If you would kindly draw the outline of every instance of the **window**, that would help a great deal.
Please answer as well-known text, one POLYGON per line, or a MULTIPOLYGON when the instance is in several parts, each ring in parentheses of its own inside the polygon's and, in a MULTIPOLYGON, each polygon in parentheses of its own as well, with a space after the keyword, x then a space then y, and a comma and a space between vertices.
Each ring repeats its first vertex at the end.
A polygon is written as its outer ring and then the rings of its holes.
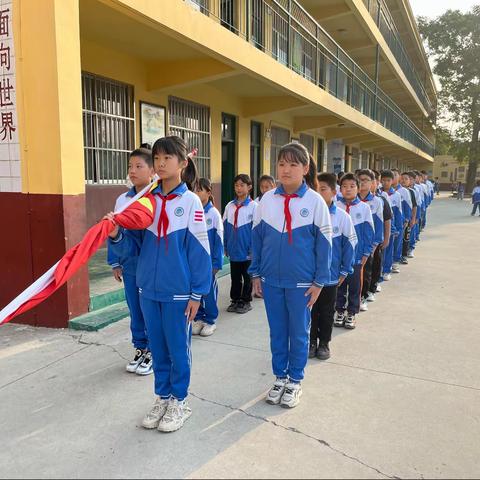
POLYGON ((274 58, 281 63, 288 66, 288 22, 283 18, 279 15, 275 13, 273 17, 272 34, 272 53, 274 58))
POLYGON ((461 166, 458 168, 458 172, 460 173, 464 173, 465 171, 465 166, 461 166))
POLYGON ((264 17, 263 2, 260 0, 252 0, 251 9, 252 9, 251 20, 251 39, 255 46, 260 49, 263 49, 263 31, 264 17))
POLYGON ((134 149, 135 141, 134 94, 132 86, 84 72, 82 76, 82 99, 85 175, 85 183, 90 184, 124 184, 127 178, 129 153, 134 149))
POLYGON ((324 171, 324 149, 325 147, 324 140, 320 138, 317 141, 317 171, 320 172, 324 171))
POLYGON ((311 155, 313 155, 314 141, 314 137, 310 135, 304 134, 300 134, 300 143, 304 145, 307 149, 311 155))
POLYGON ((281 147, 289 143, 290 139, 290 131, 286 129, 278 127, 271 127, 271 139, 270 162, 270 172, 273 177, 276 178, 276 169, 277 159, 278 153, 281 147))
POLYGON ((358 148, 353 147, 351 153, 351 171, 355 172, 354 171, 360 168, 360 152, 358 148))
POLYGON ((446 171, 442 171, 441 173, 441 177, 444 178, 448 178, 448 172, 446 171))
POLYGON ((210 111, 208 107, 174 97, 169 97, 169 120, 170 134, 181 136, 186 142, 189 149, 197 148, 198 152, 195 158, 200 176, 210 178, 210 111))
POLYGON ((250 174, 253 184, 253 193, 255 197, 259 195, 259 179, 261 175, 262 167, 261 163, 262 155, 262 124, 251 121, 251 134, 250 157, 250 174))

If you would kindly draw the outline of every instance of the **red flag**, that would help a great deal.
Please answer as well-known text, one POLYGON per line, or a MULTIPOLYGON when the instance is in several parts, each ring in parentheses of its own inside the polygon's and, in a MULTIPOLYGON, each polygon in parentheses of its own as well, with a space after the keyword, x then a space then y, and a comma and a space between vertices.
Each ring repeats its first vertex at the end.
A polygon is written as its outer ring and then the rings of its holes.
MULTIPOLYGON (((108 220, 102 220, 87 231, 81 242, 67 251, 60 261, 4 308, 0 313, 0 325, 8 322, 17 316, 31 309, 46 299, 70 279, 80 267, 84 265, 95 253, 114 229, 114 224, 108 220)), ((144 229, 151 225, 154 217, 155 203, 154 197, 149 192, 158 185, 154 182, 137 195, 121 210, 115 216, 115 222, 119 225, 128 229, 144 229)))

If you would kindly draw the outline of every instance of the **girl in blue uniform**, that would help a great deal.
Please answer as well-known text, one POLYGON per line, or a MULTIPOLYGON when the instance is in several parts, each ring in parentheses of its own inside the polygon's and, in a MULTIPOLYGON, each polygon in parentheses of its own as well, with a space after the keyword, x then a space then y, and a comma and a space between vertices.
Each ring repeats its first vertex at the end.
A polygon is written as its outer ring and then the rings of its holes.
POLYGON ((223 224, 221 214, 214 205, 214 200, 211 182, 206 178, 200 178, 197 184, 196 192, 203 206, 207 228, 213 271, 211 286, 209 294, 203 298, 192 328, 192 335, 211 336, 216 329, 216 320, 218 316, 218 308, 217 304, 218 290, 218 285, 216 277, 217 272, 223 268, 223 224))
MULTIPOLYGON (((145 321, 141 310, 138 289, 136 285, 136 272, 138 259, 136 255, 124 258, 114 255, 112 248, 108 248, 107 262, 112 268, 114 278, 121 283, 123 279, 126 300, 130 314, 130 327, 135 354, 133 359, 125 366, 128 372, 140 375, 148 375, 153 373, 151 352, 149 350, 145 321)), ((122 194, 116 199, 115 212, 124 205, 133 197, 150 183, 153 176, 153 161, 151 151, 145 148, 133 150, 129 158, 128 173, 129 179, 133 186, 130 190, 122 194)))
POLYGON ((280 185, 275 189, 265 193, 255 212, 252 236, 252 263, 249 270, 253 278, 254 290, 257 294, 263 294, 270 330, 273 373, 276 379, 266 398, 266 402, 290 408, 297 406, 302 392, 301 386, 308 357, 310 321, 310 310, 317 299, 323 286, 330 281, 330 267, 332 251, 332 230, 329 211, 324 200, 316 191, 316 164, 303 145, 291 143, 281 148, 278 156, 277 170, 280 185))
MULTIPOLYGON (((179 430, 192 413, 186 399, 190 382, 191 360, 191 324, 197 313, 202 297, 210 292, 212 271, 208 238, 203 208, 198 196, 191 191, 197 180, 197 173, 194 161, 187 156, 186 143, 179 137, 171 136, 157 140, 152 149, 155 171, 161 180, 151 189, 149 197, 139 200, 154 213, 153 223, 142 232, 133 230, 120 231, 113 229, 109 242, 113 251, 120 256, 139 254, 137 270, 137 286, 139 290, 141 308, 146 322, 150 348, 153 358, 156 400, 152 409, 144 418, 142 424, 145 428, 168 432, 179 430)), ((114 222, 114 216, 109 213, 108 218, 114 222)))

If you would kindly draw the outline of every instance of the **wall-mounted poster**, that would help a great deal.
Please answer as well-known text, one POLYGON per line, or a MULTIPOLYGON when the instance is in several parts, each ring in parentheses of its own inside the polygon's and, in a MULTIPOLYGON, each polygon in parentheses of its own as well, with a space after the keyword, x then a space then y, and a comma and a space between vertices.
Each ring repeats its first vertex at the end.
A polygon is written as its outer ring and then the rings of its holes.
POLYGON ((165 107, 144 102, 140 102, 141 124, 141 143, 149 143, 152 147, 157 139, 165 136, 166 128, 166 111, 165 107))

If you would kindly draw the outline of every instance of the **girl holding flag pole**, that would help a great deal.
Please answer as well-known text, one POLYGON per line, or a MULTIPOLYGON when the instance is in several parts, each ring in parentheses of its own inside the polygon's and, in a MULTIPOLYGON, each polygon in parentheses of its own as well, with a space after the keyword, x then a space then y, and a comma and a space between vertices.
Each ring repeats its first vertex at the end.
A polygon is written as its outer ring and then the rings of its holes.
MULTIPOLYGON (((197 170, 194 162, 187 154, 186 143, 179 137, 171 136, 156 140, 152 150, 155 171, 161 179, 150 191, 150 196, 154 201, 147 199, 154 212, 153 220, 143 233, 138 230, 146 228, 142 223, 137 230, 120 230, 116 226, 110 234, 109 246, 120 258, 138 254, 137 281, 141 308, 145 319, 153 362, 156 399, 152 408, 144 418, 142 424, 145 428, 168 432, 179 430, 192 413, 186 400, 190 380, 191 358, 191 322, 195 319, 202 297, 210 292, 212 269, 208 237, 203 208, 199 198, 192 192, 197 181, 197 170)), ((115 224, 115 216, 111 213, 105 217, 115 224)))
POLYGON ((302 391, 300 383, 304 377, 304 370, 308 359, 310 320, 310 310, 317 299, 324 284, 330 283, 330 269, 332 250, 332 230, 329 210, 324 200, 316 191, 316 168, 314 160, 303 145, 291 143, 282 147, 278 155, 277 171, 280 184, 276 189, 265 193, 255 212, 252 233, 252 261, 249 271, 252 275, 254 292, 264 297, 270 332, 273 371, 276 379, 266 398, 267 403, 290 408, 298 405, 302 391))

